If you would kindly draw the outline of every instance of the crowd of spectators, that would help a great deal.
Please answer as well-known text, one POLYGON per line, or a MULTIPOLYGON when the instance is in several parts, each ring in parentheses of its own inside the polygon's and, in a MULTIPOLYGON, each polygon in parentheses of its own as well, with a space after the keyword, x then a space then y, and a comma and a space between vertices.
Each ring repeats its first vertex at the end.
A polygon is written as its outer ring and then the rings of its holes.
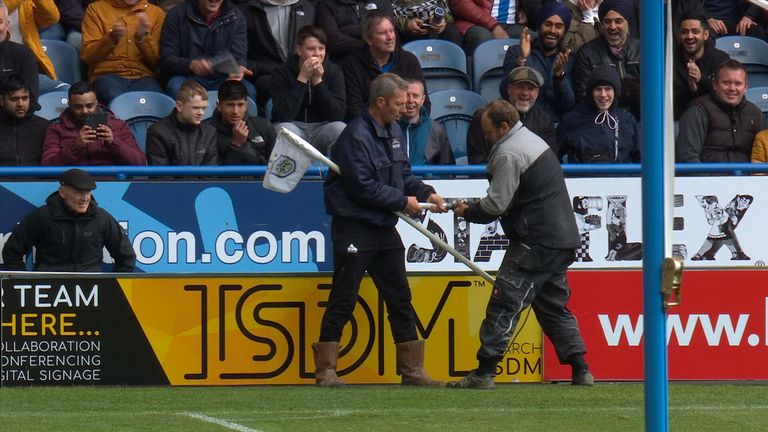
MULTIPOLYGON (((506 52, 498 96, 516 106, 522 123, 548 143, 562 163, 626 163, 641 162, 639 0, 519 0, 499 9, 486 0, 180 0, 0 0, 0 165, 169 165, 266 164, 279 129, 288 127, 327 154, 347 123, 367 106, 370 82, 382 73, 392 72, 409 81, 408 100, 399 120, 408 142, 405 150, 412 164, 455 164, 449 137, 440 123, 430 117, 429 85, 417 57, 401 47, 408 41, 427 38, 447 40, 463 47, 470 60, 475 47, 490 38, 519 38, 506 52), (146 150, 140 147, 127 124, 106 108, 117 95, 136 90, 166 93, 177 101, 174 110, 147 131, 146 150), (41 42, 49 38, 65 40, 78 51, 85 70, 81 82, 61 82, 41 42), (57 120, 50 122, 35 115, 40 94, 55 90, 68 91, 68 106, 57 120), (245 110, 249 99, 256 101, 260 116, 252 116, 245 110), (217 106, 209 120, 203 114, 209 104, 217 106), (218 100, 208 100, 208 91, 217 91, 218 100)), ((744 0, 672 0, 675 42, 673 57, 674 116, 679 128, 676 145, 677 162, 767 162, 762 112, 744 97, 750 81, 745 67, 714 46, 716 36, 741 35, 765 39, 768 12, 744 0)), ((469 163, 485 163, 490 149, 482 134, 478 110, 466 136, 469 163)))

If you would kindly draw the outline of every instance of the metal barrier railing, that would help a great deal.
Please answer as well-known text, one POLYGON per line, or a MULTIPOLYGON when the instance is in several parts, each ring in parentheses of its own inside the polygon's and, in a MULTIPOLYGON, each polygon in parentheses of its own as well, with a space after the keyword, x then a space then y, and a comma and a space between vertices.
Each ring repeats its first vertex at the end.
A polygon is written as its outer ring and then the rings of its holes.
MULTIPOLYGON (((95 176, 113 177, 121 180, 133 178, 175 177, 195 179, 201 177, 215 177, 221 179, 243 177, 262 177, 266 172, 266 165, 234 165, 231 166, 79 166, 95 176)), ((677 175, 700 174, 714 174, 745 175, 757 173, 768 173, 768 163, 688 163, 675 165, 677 175)), ((563 164, 563 171, 568 176, 586 176, 605 175, 632 176, 641 174, 641 164, 563 164)), ((412 167, 413 174, 420 176, 434 178, 453 176, 485 176, 485 165, 429 165, 412 167)), ((8 178, 39 179, 54 179, 72 166, 65 166, 35 167, 37 166, 11 167, 0 167, 0 181, 8 178)), ((306 178, 317 178, 327 171, 326 167, 309 169, 306 178)))

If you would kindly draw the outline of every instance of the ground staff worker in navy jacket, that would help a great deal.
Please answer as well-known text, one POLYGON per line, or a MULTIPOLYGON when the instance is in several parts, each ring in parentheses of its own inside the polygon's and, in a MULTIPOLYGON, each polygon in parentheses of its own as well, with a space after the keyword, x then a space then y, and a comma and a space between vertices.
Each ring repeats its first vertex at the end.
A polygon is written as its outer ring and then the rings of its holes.
POLYGON ((102 271, 103 247, 107 249, 114 261, 113 272, 133 272, 135 264, 136 256, 124 230, 109 213, 98 206, 91 192, 97 187, 94 179, 86 172, 79 169, 71 169, 61 174, 59 190, 48 197, 45 205, 35 210, 23 219, 16 227, 3 248, 2 254, 6 270, 25 270, 24 256, 36 247, 35 271, 98 272, 102 271))
POLYGON ((339 386, 345 383, 335 374, 342 330, 352 316, 362 278, 367 270, 385 301, 392 333, 396 345, 397 369, 405 385, 435 386, 444 384, 432 380, 423 369, 424 341, 418 340, 409 284, 406 277, 404 247, 395 226, 398 219, 393 210, 416 214, 421 211, 419 201, 433 203, 432 212, 446 212, 445 203, 432 187, 425 184, 411 174, 402 133, 397 121, 404 110, 408 85, 402 78, 388 72, 372 80, 368 108, 350 122, 331 150, 331 157, 339 166, 342 176, 331 172, 325 184, 325 209, 332 217, 332 236, 334 247, 334 276, 328 305, 322 320, 319 342, 313 345, 317 384, 321 386, 339 386))

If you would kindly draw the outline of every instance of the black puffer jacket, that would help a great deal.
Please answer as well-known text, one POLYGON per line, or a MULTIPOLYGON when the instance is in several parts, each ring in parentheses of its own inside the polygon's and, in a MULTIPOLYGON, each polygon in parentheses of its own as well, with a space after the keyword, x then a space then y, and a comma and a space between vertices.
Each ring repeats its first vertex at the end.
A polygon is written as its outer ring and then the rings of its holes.
POLYGON ((217 132, 213 126, 204 123, 198 126, 178 122, 175 108, 171 114, 155 123, 147 130, 147 144, 146 148, 148 165, 166 166, 171 165, 218 165, 217 132))
POLYGON ((211 125, 217 129, 217 143, 219 163, 223 165, 266 165, 275 142, 276 134, 271 124, 266 120, 259 117, 247 116, 246 121, 249 133, 245 143, 239 147, 232 144, 233 127, 222 120, 220 111, 216 110, 211 120, 211 125))
MULTIPOLYGON (((587 79, 593 70, 602 65, 608 65, 614 68, 618 73, 622 82, 628 79, 640 81, 640 42, 636 39, 628 38, 622 51, 619 56, 614 55, 604 37, 598 37, 581 47, 576 55, 572 72, 574 89, 577 100, 585 96, 586 92, 587 79)), ((632 101, 626 101, 625 105, 632 101)))
POLYGON ((363 22, 368 13, 375 11, 382 11, 394 19, 391 2, 382 0, 324 0, 319 2, 318 11, 318 24, 325 32, 327 36, 327 48, 332 60, 339 64, 350 54, 366 46, 362 39, 363 22))
POLYGON ((0 110, 0 165, 7 166, 39 166, 41 162, 43 141, 48 127, 49 121, 35 115, 30 111, 26 117, 20 119, 7 115, 4 110, 0 110))
POLYGON ((103 248, 107 249, 114 260, 114 272, 134 272, 136 256, 132 246, 124 230, 108 212, 100 208, 93 197, 86 213, 82 215, 76 215, 69 210, 58 192, 53 192, 46 200, 46 205, 35 210, 23 219, 16 227, 6 243, 2 253, 6 269, 11 270, 25 270, 24 255, 31 252, 33 245, 36 249, 36 262, 33 269, 39 271, 102 272, 103 248))

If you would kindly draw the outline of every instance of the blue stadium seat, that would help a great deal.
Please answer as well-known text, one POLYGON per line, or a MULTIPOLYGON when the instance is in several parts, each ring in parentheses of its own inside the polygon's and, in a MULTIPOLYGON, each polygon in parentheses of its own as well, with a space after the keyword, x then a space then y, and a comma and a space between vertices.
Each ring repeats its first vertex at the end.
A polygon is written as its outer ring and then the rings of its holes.
POLYGON ((40 95, 38 98, 38 102, 41 107, 35 114, 52 122, 58 123, 60 114, 68 107, 68 93, 65 91, 55 91, 40 95))
POLYGON ((467 157, 466 136, 472 118, 476 110, 485 106, 487 102, 483 97, 476 93, 468 90, 443 90, 428 94, 432 105, 431 118, 442 124, 446 129, 457 164, 467 164, 467 157))
POLYGON ((112 100, 108 108, 113 112, 115 116, 125 121, 129 126, 140 148, 145 152, 147 131, 150 126, 160 119, 169 115, 172 111, 175 105, 174 99, 162 93, 157 92, 135 91, 121 94, 112 100))
POLYGON ((507 39, 493 39, 482 43, 475 48, 472 57, 472 66, 473 90, 482 96, 487 100, 494 100, 499 98, 498 86, 502 78, 504 58, 509 47, 519 45, 519 39, 515 38, 507 39))
MULTIPOLYGON (((215 111, 218 98, 218 90, 209 90, 208 93, 209 100, 204 115, 204 121, 209 121, 212 117, 215 111)), ((258 116, 258 110, 257 106, 255 102, 252 98, 248 97, 247 100, 247 112, 252 116, 258 116)))
POLYGON ((716 47, 721 50, 726 52, 731 58, 744 64, 748 74, 748 80, 751 86, 764 86, 768 85, 768 42, 759 38, 747 36, 724 36, 716 39, 716 47))
POLYGON ((79 54, 73 46, 64 41, 56 40, 41 40, 43 49, 52 62, 58 79, 60 81, 71 84, 82 80, 82 69, 79 54))
POLYGON ((450 89, 458 89, 471 90, 471 83, 467 73, 467 56, 461 47, 449 41, 437 39, 419 39, 404 44, 402 48, 412 53, 418 58, 424 74, 428 92, 450 89))
POLYGON ((746 91, 745 95, 746 99, 757 106, 761 110, 763 114, 764 124, 768 124, 768 86, 763 87, 749 87, 746 91))

